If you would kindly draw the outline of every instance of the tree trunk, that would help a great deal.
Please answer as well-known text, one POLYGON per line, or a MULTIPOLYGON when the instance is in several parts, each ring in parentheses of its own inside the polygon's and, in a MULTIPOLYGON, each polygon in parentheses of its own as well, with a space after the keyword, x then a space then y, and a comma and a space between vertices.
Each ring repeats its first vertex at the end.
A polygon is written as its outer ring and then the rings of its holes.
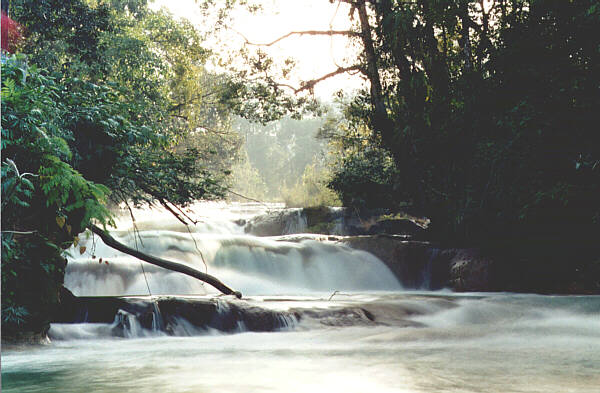
POLYGON ((465 64, 465 70, 468 74, 473 70, 471 58, 472 57, 471 48, 471 44, 469 32, 469 20, 470 18, 468 8, 468 4, 466 2, 460 5, 460 16, 462 25, 460 43, 462 44, 462 48, 465 64))
POLYGON ((423 0, 419 0, 418 3, 422 11, 424 27, 424 42, 426 54, 424 57, 424 64, 427 76, 433 89, 432 96, 432 100, 443 99, 447 97, 449 89, 449 75, 446 62, 438 48, 438 41, 435 34, 435 28, 434 11, 431 3, 423 0))
POLYGON ((371 35, 372 31, 369 23, 365 0, 356 3, 356 9, 358 12, 361 29, 361 37, 363 44, 365 57, 367 62, 366 73, 370 83, 371 102, 374 112, 372 126, 375 132, 382 136, 382 137, 389 147, 393 145, 393 134, 394 130, 393 123, 387 113, 384 97, 375 50, 374 43, 371 35))
POLYGON ((95 225, 91 225, 90 229, 102 239, 104 243, 110 247, 154 265, 170 270, 185 274, 207 283, 214 287, 226 295, 234 295, 238 298, 242 297, 241 292, 235 291, 224 284, 215 277, 195 269, 184 264, 170 261, 150 255, 144 253, 129 247, 119 242, 107 233, 95 225))

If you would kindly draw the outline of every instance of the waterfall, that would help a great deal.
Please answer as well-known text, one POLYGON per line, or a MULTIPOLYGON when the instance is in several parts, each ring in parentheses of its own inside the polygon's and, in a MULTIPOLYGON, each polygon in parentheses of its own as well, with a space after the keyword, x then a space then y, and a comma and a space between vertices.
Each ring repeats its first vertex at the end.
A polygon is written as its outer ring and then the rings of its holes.
POLYGON ((284 234, 291 234, 304 233, 307 228, 307 218, 303 213, 301 209, 295 209, 292 213, 291 217, 286 220, 285 225, 284 234))
POLYGON ((419 286, 423 289, 440 289, 435 287, 432 282, 433 268, 433 264, 435 260, 438 256, 441 250, 434 248, 428 251, 429 257, 427 258, 427 262, 421 274, 422 278, 421 277, 421 282, 419 286))
MULTIPOLYGON (((334 241, 316 240, 310 238, 291 240, 279 237, 260 237, 244 234, 243 222, 252 216, 251 209, 243 210, 233 213, 221 205, 204 208, 203 222, 199 225, 182 229, 162 212, 153 213, 146 211, 141 212, 144 219, 135 221, 139 232, 127 230, 126 220, 112 235, 121 242, 146 253, 167 259, 184 263, 215 276, 232 287, 247 295, 288 294, 318 292, 380 290, 400 290, 398 281, 386 266, 374 256, 366 252, 355 250, 334 241)), ((108 247, 97 237, 89 235, 81 235, 80 246, 85 246, 85 253, 72 248, 66 270, 65 285, 77 296, 170 295, 202 295, 214 293, 214 288, 190 277, 145 263, 108 247)), ((290 215, 295 218, 287 221, 286 231, 296 233, 306 226, 306 219, 297 208, 290 215)))

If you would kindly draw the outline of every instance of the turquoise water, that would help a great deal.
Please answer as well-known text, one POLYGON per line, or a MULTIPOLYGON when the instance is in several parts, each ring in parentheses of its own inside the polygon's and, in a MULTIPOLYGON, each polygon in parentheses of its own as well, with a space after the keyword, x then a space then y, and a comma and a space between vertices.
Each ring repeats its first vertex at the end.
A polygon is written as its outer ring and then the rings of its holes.
POLYGON ((286 298, 252 298, 249 302, 266 307, 312 309, 359 306, 372 313, 381 324, 358 323, 350 326, 335 326, 337 321, 304 318, 296 325, 280 332, 223 334, 190 329, 180 331, 187 336, 172 337, 148 332, 149 336, 129 339, 102 337, 102 326, 74 325, 52 327, 56 338, 49 345, 6 350, 2 351, 2 392, 335 392, 559 392, 598 393, 600 385, 600 297, 562 297, 500 294, 486 295, 399 293, 339 295, 328 303, 322 297, 286 298))

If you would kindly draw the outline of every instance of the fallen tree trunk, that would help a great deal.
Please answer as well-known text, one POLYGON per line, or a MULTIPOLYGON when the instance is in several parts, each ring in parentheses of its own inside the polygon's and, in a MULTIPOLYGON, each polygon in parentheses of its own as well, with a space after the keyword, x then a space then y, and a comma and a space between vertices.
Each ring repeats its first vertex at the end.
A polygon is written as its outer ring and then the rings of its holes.
POLYGON ((207 283, 214 287, 226 295, 234 295, 238 298, 242 297, 241 292, 235 291, 224 284, 215 277, 183 264, 167 260, 150 255, 144 253, 120 243, 110 235, 95 225, 90 226, 91 231, 99 236, 107 246, 137 258, 154 265, 170 270, 185 274, 207 283))

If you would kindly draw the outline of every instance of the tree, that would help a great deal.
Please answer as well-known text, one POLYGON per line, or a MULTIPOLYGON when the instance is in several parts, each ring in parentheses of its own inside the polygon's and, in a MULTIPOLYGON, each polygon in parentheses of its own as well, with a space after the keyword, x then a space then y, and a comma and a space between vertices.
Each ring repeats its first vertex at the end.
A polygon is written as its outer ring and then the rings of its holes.
POLYGON ((61 254, 62 249, 77 241, 77 234, 94 220, 103 224, 110 224, 110 215, 105 206, 108 188, 84 178, 71 164, 74 156, 66 141, 73 136, 63 124, 70 108, 65 104, 75 93, 57 83, 55 79, 42 73, 34 67, 26 67, 16 56, 6 61, 2 71, 2 282, 3 313, 2 326, 7 336, 22 330, 38 330, 48 323, 49 312, 56 302, 59 289, 63 279, 65 262, 61 254))
POLYGON ((44 334, 64 276, 63 250, 78 242, 77 234, 87 228, 111 224, 111 217, 106 207, 108 198, 115 202, 161 204, 183 221, 188 222, 182 208, 194 200, 221 197, 227 187, 224 181, 233 160, 225 158, 216 160, 217 148, 232 155, 237 149, 234 139, 220 139, 214 136, 227 132, 229 113, 223 95, 230 96, 223 77, 205 72, 203 66, 209 53, 202 48, 199 34, 187 22, 175 22, 167 14, 150 12, 145 1, 75 2, 50 1, 41 3, 24 0, 11 2, 12 16, 25 27, 27 34, 19 55, 7 60, 2 69, 2 265, 3 329, 6 334, 30 331, 44 334), (202 130, 211 128, 209 139, 202 130), (209 140, 209 145, 196 139, 209 140), (166 32, 169 40, 162 41, 166 32))
POLYGON ((228 131, 231 111, 224 102, 231 97, 226 78, 206 72, 203 66, 210 54, 203 48, 201 35, 188 21, 176 21, 163 11, 155 12, 149 11, 145 0, 101 2, 93 6, 81 0, 74 3, 54 2, 39 4, 26 0, 13 2, 13 12, 30 33, 23 49, 34 63, 60 71, 62 75, 99 86, 110 84, 115 97, 129 106, 124 118, 142 130, 146 138, 151 137, 154 150, 140 144, 131 144, 135 136, 129 135, 127 140, 116 140, 110 132, 99 132, 95 125, 84 126, 86 141, 81 136, 79 145, 91 144, 95 145, 95 153, 86 152, 77 166, 87 177, 86 168, 97 168, 98 161, 106 164, 99 172, 109 176, 104 182, 114 191, 110 197, 116 202, 131 200, 134 204, 168 200, 178 203, 198 197, 223 194, 224 188, 219 186, 229 173, 240 145, 234 133, 228 131), (178 200, 174 194, 161 194, 161 190, 178 189, 187 196, 178 200), (180 166, 181 170, 169 173, 170 183, 165 185, 166 176, 171 166, 180 166), (139 176, 147 164, 156 169, 145 176, 139 176), (120 165, 110 165, 118 155, 124 160, 117 160, 120 165), (109 151, 111 155, 100 158, 99 153, 109 151), (57 20, 56 24, 47 24, 45 20, 57 20), (189 179, 196 183, 194 191, 189 179), (202 193, 201 188, 210 192, 202 193))
MULTIPOLYGON (((317 35, 344 34, 358 42, 362 52, 355 62, 322 77, 357 69, 369 80, 370 88, 356 97, 346 112, 347 130, 341 132, 349 138, 364 126, 371 131, 363 148, 354 158, 344 161, 332 185, 346 202, 363 201, 374 195, 353 172, 360 162, 362 174, 374 169, 389 186, 381 191, 392 196, 371 202, 398 208, 407 204, 416 212, 431 217, 434 231, 442 238, 471 243, 487 242, 513 234, 513 240, 553 233, 552 237, 589 238, 589 233, 597 232, 599 212, 593 201, 599 190, 598 174, 600 154, 596 144, 590 144, 597 134, 592 108, 599 104, 598 58, 599 6, 597 1, 556 2, 515 0, 497 1, 394 1, 340 0, 349 6, 354 25, 350 31, 314 31, 289 33, 317 35), (371 154, 383 148, 393 160, 394 175, 386 177, 380 154, 371 154)), ((323 79, 318 77, 303 84, 309 86, 323 79)))
POLYGON ((302 176, 306 168, 314 162, 323 162, 327 149, 326 142, 321 139, 316 138, 317 132, 323 121, 319 118, 305 118, 301 120, 297 120, 290 117, 284 117, 279 120, 263 125, 243 119, 236 119, 235 128, 244 140, 248 164, 256 170, 264 183, 263 193, 270 199, 281 200, 282 192, 291 188, 302 180, 302 176))

